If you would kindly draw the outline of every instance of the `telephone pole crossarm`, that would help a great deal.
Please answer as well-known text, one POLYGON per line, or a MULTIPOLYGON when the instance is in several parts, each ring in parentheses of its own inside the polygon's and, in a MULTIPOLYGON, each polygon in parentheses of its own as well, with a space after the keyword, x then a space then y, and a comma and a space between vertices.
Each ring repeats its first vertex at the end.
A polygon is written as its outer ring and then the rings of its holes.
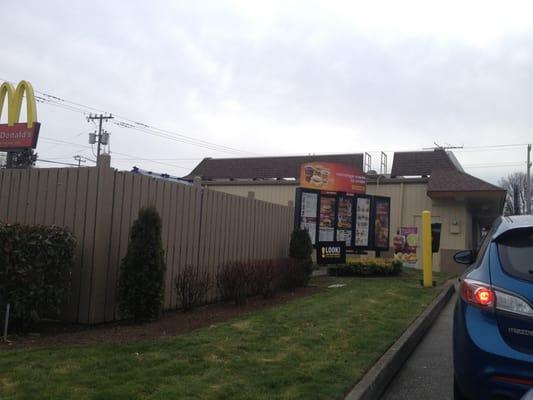
POLYGON ((91 114, 87 117, 87 121, 91 121, 98 120, 99 122, 99 127, 97 135, 97 162, 98 162, 101 151, 101 145, 104 144, 104 145, 108 144, 108 134, 106 131, 106 140, 103 140, 103 136, 102 125, 103 121, 106 121, 114 118, 112 115, 96 114, 95 115, 91 114))

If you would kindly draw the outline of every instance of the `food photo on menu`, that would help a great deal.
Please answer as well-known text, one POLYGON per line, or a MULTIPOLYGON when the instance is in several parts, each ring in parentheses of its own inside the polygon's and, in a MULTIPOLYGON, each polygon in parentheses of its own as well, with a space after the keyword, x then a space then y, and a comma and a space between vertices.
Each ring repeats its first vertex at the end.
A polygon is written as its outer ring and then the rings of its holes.
POLYGON ((329 197, 322 197, 320 200, 320 216, 319 227, 320 225, 319 239, 322 241, 332 241, 334 238, 334 227, 335 205, 335 198, 329 197))
POLYGON ((330 170, 326 167, 314 165, 305 165, 304 167, 305 181, 309 183, 313 186, 319 188, 325 186, 329 183, 330 174, 330 170))
POLYGON ((352 235, 351 231, 352 225, 352 198, 340 197, 339 202, 337 213, 337 240, 346 242, 347 246, 351 246, 351 239, 352 235))
POLYGON ((381 201, 376 203, 375 231, 375 241, 376 247, 383 248, 389 248, 389 203, 381 201))

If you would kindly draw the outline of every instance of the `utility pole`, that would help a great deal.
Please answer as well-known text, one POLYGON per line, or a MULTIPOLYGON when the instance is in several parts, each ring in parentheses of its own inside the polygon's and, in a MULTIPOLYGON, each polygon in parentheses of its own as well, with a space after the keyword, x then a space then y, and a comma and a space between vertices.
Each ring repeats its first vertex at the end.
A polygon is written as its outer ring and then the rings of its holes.
POLYGON ((79 155, 75 155, 73 158, 78 162, 78 168, 81 167, 81 163, 85 163, 87 161, 85 160, 79 155))
POLYGON ((531 151, 532 145, 528 143, 527 150, 527 163, 526 184, 526 213, 530 216, 532 212, 531 207, 532 196, 531 189, 531 167, 532 165, 530 155, 531 155, 531 151))
POLYGON ((106 145, 109 141, 109 132, 102 132, 102 122, 113 118, 112 114, 108 115, 101 114, 97 115, 90 114, 87 118, 88 123, 90 121, 99 120, 99 125, 98 134, 89 134, 89 143, 92 144, 97 143, 97 162, 98 162, 101 150, 101 144, 106 145))

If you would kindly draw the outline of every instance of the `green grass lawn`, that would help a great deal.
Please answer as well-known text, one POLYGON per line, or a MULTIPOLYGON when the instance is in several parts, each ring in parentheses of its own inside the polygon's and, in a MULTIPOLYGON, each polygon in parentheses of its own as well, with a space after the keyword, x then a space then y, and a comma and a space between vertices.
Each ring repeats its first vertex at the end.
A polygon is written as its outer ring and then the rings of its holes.
MULTIPOLYGON (((420 273, 411 271, 398 278, 318 278, 312 283, 325 286, 334 283, 346 283, 344 287, 332 289, 274 308, 257 312, 234 320, 167 340, 123 345, 103 345, 87 347, 10 351, 0 352, 0 399, 9 399, 325 399, 341 397, 388 348, 435 297, 441 288, 424 289, 419 286, 420 273)), ((442 281, 445 277, 437 274, 436 279, 442 281)))

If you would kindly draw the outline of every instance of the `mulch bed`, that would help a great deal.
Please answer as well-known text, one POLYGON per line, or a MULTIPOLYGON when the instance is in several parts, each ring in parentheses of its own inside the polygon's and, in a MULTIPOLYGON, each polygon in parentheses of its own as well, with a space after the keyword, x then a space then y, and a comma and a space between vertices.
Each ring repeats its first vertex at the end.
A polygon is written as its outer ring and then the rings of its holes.
POLYGON ((310 287, 299 288, 294 292, 279 292, 273 298, 265 299, 260 296, 248 299, 247 305, 237 306, 232 303, 220 303, 201 306, 189 312, 178 311, 166 312, 159 320, 142 324, 127 324, 119 322, 90 326, 74 324, 48 323, 43 325, 39 334, 16 335, 9 335, 7 344, 0 339, 0 350, 37 348, 59 346, 81 346, 101 344, 119 344, 131 342, 163 339, 182 334, 201 328, 211 326, 258 310, 265 309, 281 305, 299 298, 315 294, 325 289, 319 287, 309 286, 310 287))

